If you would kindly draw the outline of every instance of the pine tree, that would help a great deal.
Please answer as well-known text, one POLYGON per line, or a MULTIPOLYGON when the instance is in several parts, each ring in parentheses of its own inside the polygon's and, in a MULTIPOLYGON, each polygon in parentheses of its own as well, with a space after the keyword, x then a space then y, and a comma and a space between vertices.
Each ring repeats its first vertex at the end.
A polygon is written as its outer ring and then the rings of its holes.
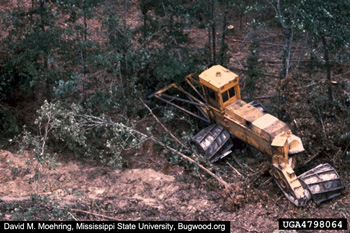
POLYGON ((331 103, 333 99, 331 81, 332 55, 333 55, 343 48, 346 48, 350 43, 350 2, 345 0, 335 1, 325 1, 317 0, 311 2, 305 1, 301 1, 300 13, 301 15, 300 19, 297 23, 298 27, 308 32, 315 44, 321 43, 322 51, 325 63, 328 83, 328 99, 331 103))
POLYGON ((7 61, 3 66, 1 79, 11 84, 11 90, 15 90, 19 87, 23 89, 45 85, 45 97, 49 102, 51 99, 51 93, 52 85, 57 77, 57 71, 54 65, 56 61, 56 55, 61 40, 62 28, 58 25, 59 21, 59 17, 55 1, 44 0, 32 1, 32 5, 28 6, 25 1, 19 1, 16 7, 3 16, 2 20, 6 27, 10 29, 8 36, 3 42, 10 53, 7 61))

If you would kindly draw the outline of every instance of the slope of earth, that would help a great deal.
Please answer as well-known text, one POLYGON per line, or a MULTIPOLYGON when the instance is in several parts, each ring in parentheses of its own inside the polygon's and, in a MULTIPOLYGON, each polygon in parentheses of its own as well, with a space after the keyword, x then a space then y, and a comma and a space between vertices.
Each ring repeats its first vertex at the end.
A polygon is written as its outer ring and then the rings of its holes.
MULTIPOLYGON (((54 170, 42 169, 42 180, 51 181, 47 186, 42 182, 39 186, 39 194, 46 195, 52 195, 61 200, 61 205, 68 204, 91 211, 94 207, 90 203, 98 203, 100 214, 110 216, 117 220, 194 220, 203 221, 216 220, 237 221, 231 230, 249 228, 245 222, 241 222, 239 213, 231 212, 224 208, 224 198, 217 192, 208 190, 200 183, 182 181, 174 176, 167 175, 150 168, 140 169, 113 170, 103 166, 82 161, 61 161, 61 165, 54 170)), ((19 208, 28 205, 30 197, 36 190, 36 183, 31 181, 33 175, 27 168, 26 161, 29 155, 18 155, 1 149, 0 154, 0 168, 1 172, 0 195, 1 220, 12 220, 13 214, 12 206, 19 208)), ((253 212, 257 208, 253 205, 248 205, 246 211, 257 213, 261 229, 270 229, 276 228, 276 222, 261 215, 261 211, 253 212)), ((78 220, 100 220, 87 216, 74 216, 78 220)), ((260 204, 260 210, 264 208, 260 204)))
MULTIPOLYGON (((120 170, 116 170, 88 161, 71 161, 60 161, 60 166, 52 170, 42 168, 41 182, 38 189, 38 193, 44 196, 49 195, 60 201, 60 206, 68 205, 72 207, 73 219, 80 220, 165 220, 231 221, 231 232, 272 232, 278 228, 277 219, 283 217, 343 217, 348 215, 350 203, 345 196, 317 207, 311 204, 305 208, 296 208, 285 199, 281 194, 275 195, 278 190, 272 182, 259 190, 248 189, 242 192, 236 187, 236 199, 227 198, 222 190, 209 188, 205 179, 196 179, 183 173, 176 175, 167 175, 152 168, 135 168, 120 170)), ((36 192, 36 182, 32 182, 33 176, 32 170, 36 165, 28 167, 26 163, 31 154, 19 155, 1 149, 0 154, 0 168, 1 172, 0 187, 0 200, 1 220, 12 220, 17 216, 13 213, 30 207, 30 195, 36 192)), ((244 186, 244 182, 238 182, 239 185, 244 186)))

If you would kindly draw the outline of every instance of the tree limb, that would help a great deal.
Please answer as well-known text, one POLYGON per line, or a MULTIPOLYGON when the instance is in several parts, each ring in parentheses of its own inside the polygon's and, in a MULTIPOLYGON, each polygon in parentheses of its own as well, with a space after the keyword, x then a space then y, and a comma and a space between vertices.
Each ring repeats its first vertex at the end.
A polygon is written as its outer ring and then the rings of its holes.
POLYGON ((144 138, 146 140, 151 140, 154 142, 176 154, 177 154, 190 162, 195 164, 214 178, 222 185, 226 188, 226 189, 231 190, 231 188, 229 184, 209 170, 191 158, 184 154, 165 144, 154 137, 153 136, 149 136, 139 131, 127 126, 122 123, 118 123, 111 121, 106 120, 95 116, 89 115, 79 115, 82 117, 86 119, 91 121, 91 125, 95 124, 96 125, 114 126, 125 129, 126 130, 139 136, 144 138))
POLYGON ((121 219, 119 219, 111 217, 104 215, 99 214, 91 212, 78 209, 71 209, 72 211, 79 212, 87 214, 92 215, 106 219, 107 219, 115 221, 121 221, 121 219))
POLYGON ((244 177, 241 173, 228 162, 226 162, 230 167, 230 168, 236 172, 239 176, 244 177))
POLYGON ((146 103, 144 103, 144 101, 140 98, 139 98, 140 100, 143 104, 148 110, 153 117, 162 127, 177 143, 181 145, 181 146, 186 148, 186 146, 178 139, 162 124, 158 118, 154 115, 152 111, 146 103))

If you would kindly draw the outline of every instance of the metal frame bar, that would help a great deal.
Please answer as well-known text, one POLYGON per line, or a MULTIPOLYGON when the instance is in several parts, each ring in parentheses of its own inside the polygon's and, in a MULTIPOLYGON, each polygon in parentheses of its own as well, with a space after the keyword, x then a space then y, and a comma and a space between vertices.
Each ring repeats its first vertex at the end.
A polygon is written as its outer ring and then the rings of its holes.
POLYGON ((200 96, 203 101, 205 101, 205 100, 204 96, 200 94, 200 93, 192 83, 191 81, 192 81, 200 85, 200 82, 192 78, 193 74, 189 74, 191 75, 186 76, 186 78, 185 78, 187 83, 191 86, 194 91, 200 96))
MULTIPOLYGON (((320 184, 323 184, 327 182, 333 182, 339 180, 340 182, 340 178, 336 178, 338 179, 328 180, 322 181, 310 183, 307 184, 308 186, 320 184)), ((319 178, 319 179, 323 180, 320 178, 319 178)))
MULTIPOLYGON (((309 174, 302 177, 303 179, 307 178, 320 174, 326 173, 331 171, 335 172, 334 171, 333 169, 329 169, 331 170, 320 171, 313 174, 309 174)), ((337 176, 339 177, 338 173, 337 176)))
MULTIPOLYGON (((205 113, 205 109, 207 111, 212 108, 211 107, 183 89, 182 87, 177 85, 176 83, 172 83, 166 87, 152 94, 148 95, 148 99, 152 98, 154 97, 175 107, 191 115, 208 123, 210 123, 209 115, 205 113), (205 117, 202 117, 170 101, 175 100, 195 105, 200 110, 201 114, 205 117), (174 88, 183 93, 191 100, 188 100, 181 98, 165 94, 164 92, 165 92, 172 88, 174 88), (162 96, 169 99, 171 100, 169 100, 162 98, 162 96)), ((199 94, 202 99, 203 97, 198 92, 195 88, 190 85, 195 90, 197 94, 199 94)))
POLYGON ((172 102, 165 99, 159 96, 155 95, 154 97, 173 106, 187 113, 204 121, 208 123, 210 123, 210 121, 209 120, 202 117, 185 109, 178 105, 173 103, 172 102))
POLYGON ((181 92, 182 92, 193 99, 199 103, 203 104, 207 107, 209 106, 203 102, 199 100, 194 96, 183 89, 182 87, 175 84, 173 87, 180 91, 181 92))
MULTIPOLYGON (((203 110, 202 108, 196 105, 195 106, 203 116, 204 117, 208 119, 209 120, 210 120, 208 116, 203 110)), ((188 97, 188 96, 186 97, 193 101, 191 98, 192 97, 188 97)))
POLYGON ((188 100, 177 97, 171 96, 163 93, 160 95, 168 98, 172 98, 171 99, 180 101, 191 104, 198 106, 206 107, 206 105, 204 104, 198 103, 192 100, 188 100))

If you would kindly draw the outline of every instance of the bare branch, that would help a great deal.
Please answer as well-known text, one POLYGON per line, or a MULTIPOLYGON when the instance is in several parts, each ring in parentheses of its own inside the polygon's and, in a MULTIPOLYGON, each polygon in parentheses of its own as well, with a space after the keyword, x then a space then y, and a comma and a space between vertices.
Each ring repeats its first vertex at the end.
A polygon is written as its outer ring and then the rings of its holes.
POLYGON ((230 185, 226 182, 220 177, 216 175, 205 167, 186 155, 165 144, 154 137, 153 136, 149 136, 139 131, 127 126, 122 123, 118 123, 111 121, 105 120, 99 117, 97 117, 90 115, 79 115, 92 123, 89 124, 97 126, 115 126, 120 127, 145 139, 145 140, 149 139, 163 147, 178 155, 182 157, 190 162, 195 164, 214 178, 222 185, 226 188, 226 189, 231 190, 230 185))
POLYGON ((181 146, 186 148, 186 146, 178 139, 167 129, 153 113, 152 111, 147 104, 145 104, 143 100, 140 98, 139 98, 140 100, 143 104, 148 110, 153 117, 162 127, 177 143, 181 145, 181 146))
POLYGON ((78 209, 72 209, 72 211, 79 212, 87 214, 92 215, 106 219, 107 219, 115 221, 121 221, 121 219, 119 219, 111 217, 108 216, 95 213, 82 210, 78 209))
POLYGON ((228 162, 226 162, 230 167, 230 168, 236 172, 239 176, 244 177, 241 173, 228 162))

